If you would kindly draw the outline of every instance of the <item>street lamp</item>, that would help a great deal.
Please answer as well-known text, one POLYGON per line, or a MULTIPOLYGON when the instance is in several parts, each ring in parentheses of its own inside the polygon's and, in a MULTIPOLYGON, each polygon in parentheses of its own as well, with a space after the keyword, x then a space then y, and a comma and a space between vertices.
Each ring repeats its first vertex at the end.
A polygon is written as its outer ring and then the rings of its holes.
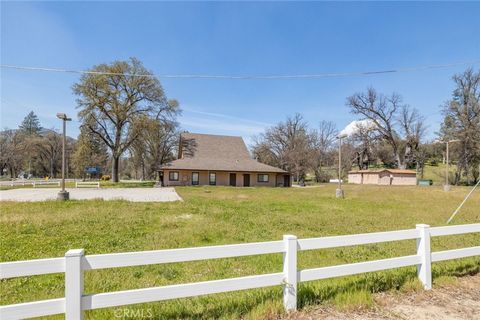
POLYGON ((342 188, 342 168, 341 153, 342 143, 342 139, 346 138, 348 136, 345 134, 341 134, 336 137, 339 141, 338 160, 338 187, 336 190, 336 198, 344 198, 344 191, 342 188))
POLYGON ((445 180, 444 191, 447 192, 450 190, 449 177, 449 143, 455 142, 459 142, 461 140, 457 139, 452 139, 454 140, 437 140, 433 143, 445 143, 446 145, 446 169, 445 176, 446 174, 445 180))
POLYGON ((69 194, 65 189, 65 178, 66 156, 66 123, 67 121, 71 121, 73 119, 66 117, 68 116, 64 113, 57 113, 56 116, 63 121, 63 126, 62 155, 62 175, 61 186, 61 190, 58 194, 57 199, 60 200, 69 200, 69 194))

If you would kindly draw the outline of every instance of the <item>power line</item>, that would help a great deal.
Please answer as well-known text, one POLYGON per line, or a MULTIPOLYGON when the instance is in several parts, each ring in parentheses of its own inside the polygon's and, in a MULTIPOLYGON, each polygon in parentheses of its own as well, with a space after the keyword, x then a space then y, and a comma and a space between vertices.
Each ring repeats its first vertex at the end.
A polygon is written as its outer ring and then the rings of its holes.
POLYGON ((138 74, 122 73, 104 72, 85 70, 79 70, 55 68, 36 67, 12 65, 0 65, 1 68, 8 69, 13 69, 27 71, 53 72, 60 73, 89 74, 96 75, 112 75, 138 77, 153 77, 177 79, 217 79, 240 80, 264 80, 287 79, 313 79, 318 78, 341 77, 368 76, 382 74, 409 72, 436 69, 441 69, 464 65, 471 65, 480 63, 480 60, 474 60, 472 61, 458 62, 454 63, 422 66, 373 71, 355 72, 333 73, 304 74, 282 75, 213 75, 191 74, 161 74, 157 75, 153 74, 138 74))

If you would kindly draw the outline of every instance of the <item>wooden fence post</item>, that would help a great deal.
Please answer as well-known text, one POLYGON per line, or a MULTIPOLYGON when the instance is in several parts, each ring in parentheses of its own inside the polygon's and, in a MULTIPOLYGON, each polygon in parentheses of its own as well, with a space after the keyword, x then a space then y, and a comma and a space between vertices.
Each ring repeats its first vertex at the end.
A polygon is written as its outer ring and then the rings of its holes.
POLYGON ((297 237, 293 235, 284 235, 283 240, 285 244, 285 251, 283 259, 283 271, 285 276, 284 281, 283 295, 284 301, 284 306, 287 311, 295 311, 297 308, 297 237))
POLYGON ((430 290, 432 287, 432 281, 431 258, 430 235, 429 227, 431 226, 424 224, 417 224, 416 228, 420 233, 420 238, 417 238, 417 253, 421 258, 421 263, 417 267, 417 271, 418 277, 421 282, 426 290, 430 290))
POLYGON ((84 255, 84 249, 73 249, 66 252, 65 257, 65 320, 79 320, 83 319, 82 301, 82 297, 84 290, 84 280, 82 266, 82 262, 84 255))

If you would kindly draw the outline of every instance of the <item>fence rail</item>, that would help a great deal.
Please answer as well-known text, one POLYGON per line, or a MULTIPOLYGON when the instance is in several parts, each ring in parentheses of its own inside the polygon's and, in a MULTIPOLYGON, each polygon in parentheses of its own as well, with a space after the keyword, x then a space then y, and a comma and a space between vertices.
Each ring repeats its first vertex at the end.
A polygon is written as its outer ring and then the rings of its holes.
POLYGON ((14 186, 21 186, 32 185, 33 187, 33 183, 32 181, 24 180, 15 180, 10 182, 9 181, 9 185, 13 187, 14 186))
POLYGON ((64 258, 43 259, 0 263, 0 279, 55 273, 65 273, 65 298, 47 300, 0 306, 0 319, 20 319, 65 313, 67 319, 81 319, 85 310, 189 297, 226 292, 282 285, 284 289, 284 305, 287 311, 296 310, 297 300, 297 283, 301 282, 345 276, 416 265, 419 278, 426 290, 432 287, 431 272, 431 263, 434 262, 467 257, 480 256, 480 246, 435 252, 430 252, 430 241, 431 237, 480 232, 480 224, 451 226, 431 228, 427 225, 417 225, 416 229, 305 239, 298 239, 292 235, 285 235, 283 240, 277 241, 230 245, 109 254, 85 255, 83 249, 68 250, 64 258), (267 254, 283 253, 283 272, 209 281, 86 295, 83 290, 83 272, 88 270, 202 260, 267 254), (416 239, 417 254, 412 255, 372 261, 302 270, 297 270, 297 252, 301 251, 359 245, 416 239))
POLYGON ((76 181, 75 184, 75 188, 100 188, 100 182, 98 181, 76 181))
POLYGON ((36 180, 32 181, 33 188, 38 188, 36 187, 44 186, 55 185, 60 187, 61 183, 58 179, 58 181, 45 181, 36 180))

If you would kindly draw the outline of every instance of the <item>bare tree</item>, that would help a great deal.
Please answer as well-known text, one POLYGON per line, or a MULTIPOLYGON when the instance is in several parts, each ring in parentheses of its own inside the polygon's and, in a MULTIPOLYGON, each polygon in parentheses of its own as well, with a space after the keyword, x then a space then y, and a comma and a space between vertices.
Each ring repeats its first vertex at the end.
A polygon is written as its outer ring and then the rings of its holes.
POLYGON ((334 145, 338 132, 334 123, 330 121, 321 121, 317 129, 312 130, 309 135, 310 137, 311 161, 311 167, 314 172, 316 181, 318 182, 322 182, 322 180, 327 180, 322 177, 323 176, 322 167, 327 165, 331 165, 333 160, 333 154, 332 149, 334 145))
POLYGON ((307 124, 301 115, 297 113, 293 117, 288 117, 285 122, 281 122, 274 126, 266 130, 266 132, 255 139, 255 143, 253 147, 253 153, 256 158, 262 162, 282 168, 293 173, 296 180, 300 181, 304 178, 309 165, 309 137, 307 124))
POLYGON ((352 145, 353 149, 353 156, 352 163, 356 163, 359 169, 368 169, 371 163, 376 159, 377 153, 377 147, 380 140, 381 135, 371 121, 357 121, 355 127, 356 127, 352 135, 349 139, 352 145))
POLYGON ((177 121, 171 121, 161 124, 157 122, 152 123, 148 131, 147 130, 148 135, 146 139, 145 139, 149 156, 149 177, 156 177, 158 166, 167 163, 175 158, 175 152, 178 147, 179 133, 177 121))
POLYGON ((0 146, 1 148, 0 157, 2 165, 2 173, 4 168, 9 171, 11 178, 15 178, 21 172, 24 159, 24 151, 22 135, 18 130, 10 130, 6 129, 0 133, 0 146))
POLYGON ((159 121, 152 119, 146 122, 143 130, 138 139, 133 142, 129 150, 131 156, 129 160, 136 177, 139 171, 141 180, 148 179, 156 179, 158 166, 175 159, 175 152, 178 148, 179 132, 178 128, 179 124, 175 121, 159 121))
POLYGON ((403 142, 404 146, 404 159, 406 167, 411 168, 416 167, 419 169, 423 168, 423 162, 419 160, 425 158, 420 155, 420 146, 421 140, 425 134, 426 128, 424 124, 425 119, 418 111, 418 110, 407 105, 403 105, 401 109, 398 119, 404 138, 403 142))
POLYGON ((43 135, 35 139, 35 153, 37 154, 42 173, 47 173, 51 177, 56 177, 57 173, 61 166, 62 142, 63 139, 61 135, 57 133, 53 130, 47 130, 43 135))
POLYGON ((469 184, 478 181, 480 173, 480 75, 480 71, 474 72, 474 69, 467 69, 464 73, 455 75, 453 79, 456 85, 452 95, 452 99, 446 102, 442 107, 445 118, 440 131, 440 137, 443 139, 460 139, 458 153, 458 162, 455 183, 459 182, 461 177, 464 176, 469 184))
POLYGON ((0 175, 3 176, 6 172, 8 169, 8 159, 7 155, 9 147, 9 142, 7 137, 7 133, 5 131, 1 131, 0 134, 0 175))
POLYGON ((388 96, 382 94, 378 94, 373 88, 369 88, 366 93, 357 93, 347 98, 347 104, 350 108, 352 113, 361 115, 370 120, 375 124, 375 130, 380 134, 380 138, 385 141, 391 146, 396 165, 401 168, 405 168, 406 166, 404 159, 401 155, 401 139, 395 128, 399 111, 406 107, 404 107, 401 96, 395 93, 388 96))
POLYGON ((128 61, 116 61, 109 65, 105 64, 94 66, 91 73, 82 75, 80 82, 73 86, 74 93, 79 96, 77 103, 80 109, 79 116, 86 127, 103 140, 110 150, 112 158, 112 180, 118 183, 119 160, 122 155, 141 134, 146 119, 166 120, 175 116, 178 112, 178 103, 169 103, 158 79, 153 74, 147 70, 139 60, 132 58, 128 61))

